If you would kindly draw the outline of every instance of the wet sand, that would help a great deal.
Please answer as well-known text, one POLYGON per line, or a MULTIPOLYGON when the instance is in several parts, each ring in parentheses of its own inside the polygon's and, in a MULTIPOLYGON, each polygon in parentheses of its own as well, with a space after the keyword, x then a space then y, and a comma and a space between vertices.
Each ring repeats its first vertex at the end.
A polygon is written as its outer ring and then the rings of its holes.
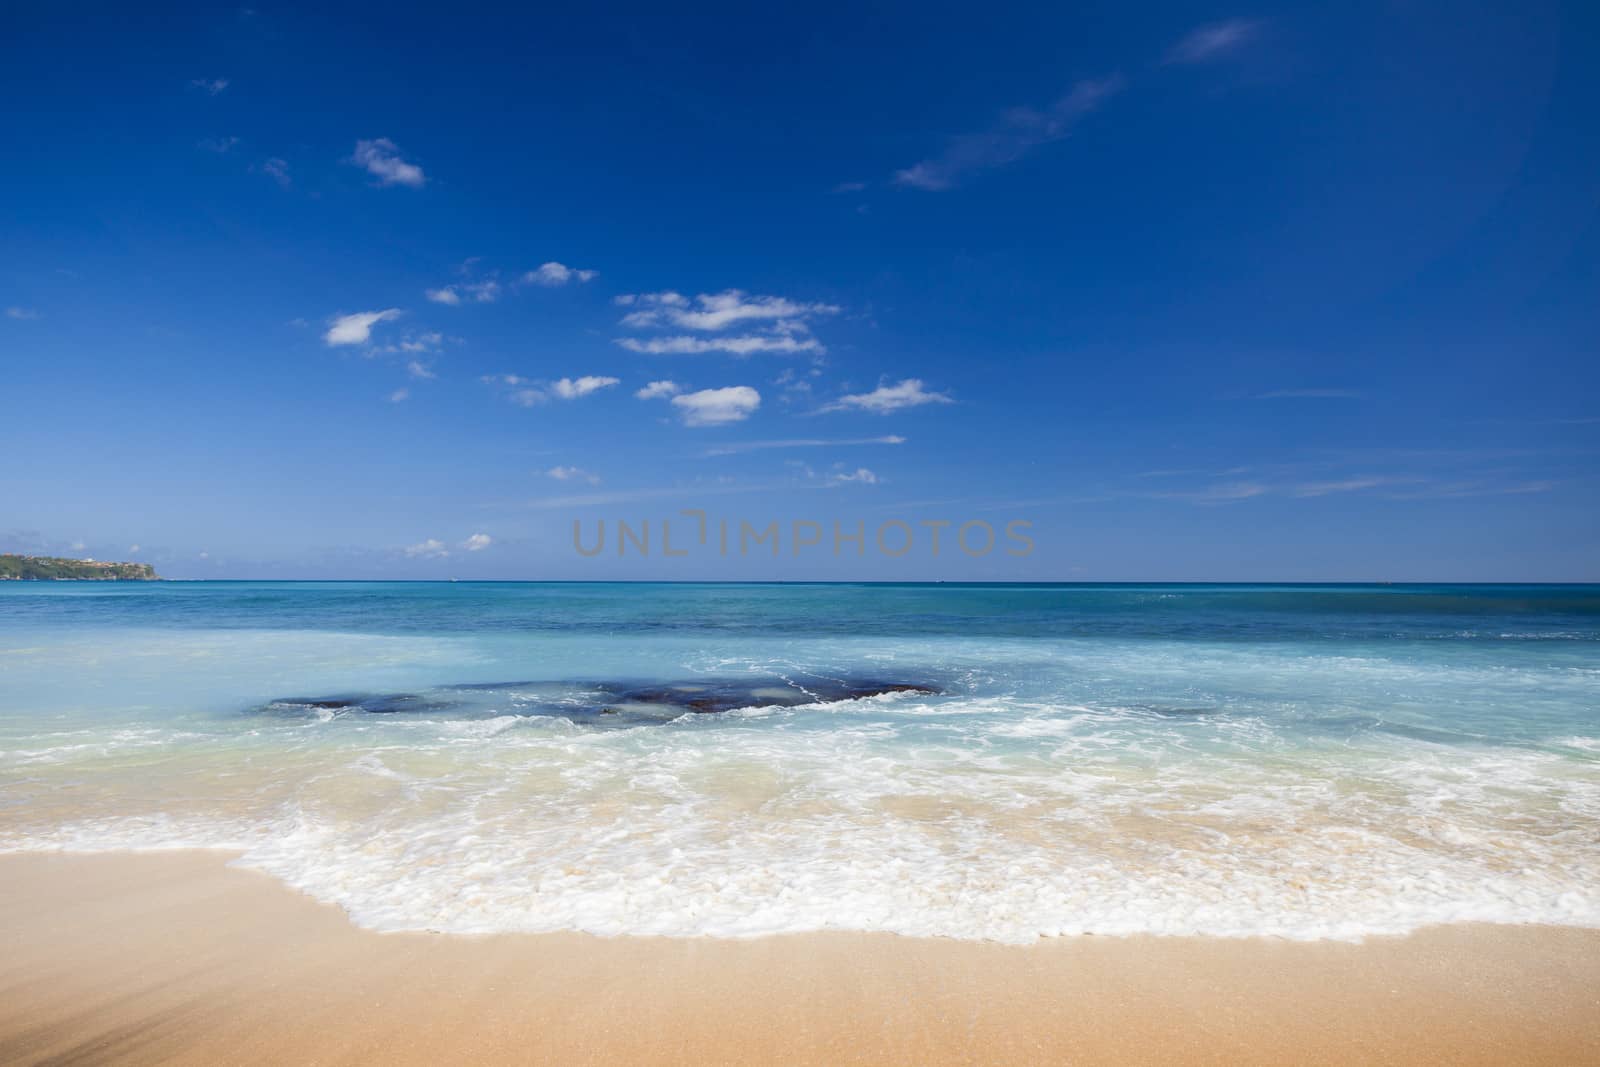
POLYGON ((1600 931, 1540 927, 1452 926, 1359 944, 1183 938, 1068 938, 1025 947, 864 934, 808 934, 744 941, 539 935, 461 936, 373 934, 265 876, 227 867, 223 853, 0 856, 0 1063, 428 1063, 674 1064, 1277 1063, 1600 1063, 1600 931))

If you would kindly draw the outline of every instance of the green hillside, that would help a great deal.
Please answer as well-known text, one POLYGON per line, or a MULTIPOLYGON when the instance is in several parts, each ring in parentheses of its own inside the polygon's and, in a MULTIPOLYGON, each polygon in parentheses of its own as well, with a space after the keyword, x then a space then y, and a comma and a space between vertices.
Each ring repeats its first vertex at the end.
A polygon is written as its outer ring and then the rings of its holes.
POLYGON ((156 580, 157 576, 152 565, 146 563, 93 561, 53 557, 0 554, 0 580, 156 580))

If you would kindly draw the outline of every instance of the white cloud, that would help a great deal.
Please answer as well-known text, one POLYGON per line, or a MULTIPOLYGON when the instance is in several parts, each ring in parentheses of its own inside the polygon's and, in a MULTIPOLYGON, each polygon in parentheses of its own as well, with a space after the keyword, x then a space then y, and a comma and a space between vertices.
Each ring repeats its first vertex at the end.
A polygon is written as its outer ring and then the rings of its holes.
POLYGON ((491 537, 484 533, 475 533, 464 540, 459 547, 469 552, 475 552, 483 550, 491 546, 493 542, 491 537))
POLYGON ((406 363, 407 372, 411 377, 421 380, 435 379, 436 375, 429 365, 418 359, 412 359, 406 363))
POLYGON ((1175 491, 1139 494, 1159 499, 1173 499, 1205 504, 1230 503, 1253 498, 1267 494, 1272 491, 1269 486, 1256 482, 1232 482, 1219 484, 1192 491, 1175 491))
POLYGON ((1230 501, 1247 499, 1263 495, 1269 491, 1268 487, 1257 483, 1244 482, 1220 485, 1203 491, 1196 495, 1196 499, 1207 501, 1230 501))
POLYGON ((879 484, 880 478, 868 468, 857 468, 854 472, 836 472, 829 476, 829 483, 834 485, 852 483, 871 485, 879 484))
POLYGON ((790 488, 784 485, 770 484, 720 482, 715 484, 696 483, 691 485, 594 492, 532 499, 525 502, 524 507, 539 510, 637 502, 643 500, 672 499, 687 499, 693 501, 708 495, 736 494, 790 488))
POLYGON ((709 449, 701 454, 706 457, 735 454, 752 451, 775 449, 877 445, 898 445, 906 443, 908 439, 898 434, 873 437, 848 439, 789 439, 737 442, 709 449))
MULTIPOLYGON (((794 367, 784 367, 772 384, 782 387, 785 394, 784 399, 786 403, 792 398, 792 394, 810 394, 813 389, 812 382, 801 377, 794 367)), ((813 361, 813 366, 805 373, 811 378, 819 377, 822 373, 820 361, 813 361)))
POLYGON ((1555 489, 1558 483, 1551 480, 1536 480, 1502 485, 1487 484, 1481 481, 1463 481, 1430 485, 1413 491, 1395 492, 1387 495, 1396 500, 1410 500, 1532 494, 1547 492, 1555 489))
POLYGON ((1124 86, 1121 78, 1113 76, 1104 79, 1080 81, 1063 97, 1043 110, 1025 107, 1010 109, 986 130, 954 138, 942 154, 921 161, 896 173, 892 179, 898 185, 929 191, 948 190, 970 173, 995 168, 1014 162, 1038 146, 1066 138, 1080 120, 1097 109, 1124 86))
POLYGON ((421 353, 437 351, 444 339, 442 333, 435 331, 427 331, 419 334, 408 334, 401 340, 397 346, 390 346, 391 350, 396 350, 408 353, 421 353))
POLYGON ((406 401, 410 396, 408 388, 400 388, 391 392, 387 398, 390 403, 400 403, 406 401))
POLYGON ((359 140, 349 161, 367 170, 382 186, 401 185, 413 188, 421 188, 425 183, 425 175, 420 167, 402 159, 395 143, 385 137, 371 140, 359 140))
POLYGON ((1293 488, 1294 495, 1301 497, 1316 497, 1337 493, 1361 491, 1394 483, 1400 479, 1376 477, 1353 477, 1346 479, 1302 484, 1293 488))
POLYGON ((141 550, 141 545, 137 544, 129 545, 128 551, 127 549, 129 555, 137 555, 141 550))
POLYGON ((702 338, 687 336, 677 336, 642 340, 634 338, 617 339, 618 344, 631 351, 644 354, 702 354, 712 352, 724 352, 738 356, 746 356, 758 353, 783 353, 787 354, 824 351, 823 347, 814 337, 786 334, 750 335, 715 338, 702 338))
POLYGON ((6 317, 15 320, 24 321, 37 319, 39 317, 36 311, 18 306, 6 307, 5 313, 6 317))
POLYGON ((554 466, 544 473, 549 477, 561 481, 584 481, 591 485, 599 485, 601 480, 597 475, 576 466, 554 466))
POLYGON ((758 321, 798 324, 811 317, 838 314, 839 306, 822 303, 803 303, 776 296, 751 295, 739 289, 729 289, 718 294, 698 294, 692 303, 680 294, 670 291, 630 295, 616 300, 620 305, 639 307, 623 318, 623 324, 632 327, 670 326, 697 331, 719 331, 736 323, 758 321))
POLYGON ((442 541, 430 538, 424 541, 406 547, 401 551, 409 558, 444 558, 450 554, 448 549, 442 541))
POLYGON ((500 283, 492 278, 481 282, 469 283, 459 283, 425 291, 426 298, 433 302, 453 306, 459 306, 464 299, 479 303, 491 303, 497 300, 501 291, 500 283))
POLYGON ((1204 62, 1221 57, 1247 43, 1258 35, 1261 25, 1257 20, 1235 18, 1199 27, 1186 36, 1170 50, 1168 62, 1190 64, 1204 62))
POLYGON ((869 393, 846 395, 820 409, 825 412, 832 411, 855 410, 884 414, 905 408, 931 404, 946 404, 954 402, 947 394, 926 391, 923 380, 910 378, 893 385, 882 385, 869 393))
POLYGON ((672 396, 681 392, 681 387, 676 383, 670 380, 659 380, 649 382, 646 386, 638 390, 634 394, 636 398, 643 400, 663 398, 672 396))
POLYGON ((292 183, 288 163, 284 159, 273 157, 259 165, 258 170, 270 177, 283 188, 289 188, 292 183))
POLYGON ((513 374, 483 376, 480 380, 486 384, 506 386, 514 390, 508 395, 511 402, 526 407, 532 407, 552 399, 573 400, 619 384, 621 380, 615 377, 590 375, 577 378, 564 378, 548 383, 541 383, 513 374))
POLYGON ((197 143, 197 147, 205 151, 217 154, 225 154, 240 143, 240 138, 236 136, 229 136, 218 138, 204 139, 197 143))
POLYGON ((581 283, 591 281, 598 273, 593 270, 570 268, 558 262, 551 261, 543 264, 535 270, 526 271, 521 280, 526 284, 533 284, 550 287, 562 286, 574 281, 581 283))
POLYGON ((370 339, 372 328, 377 324, 395 319, 402 315, 402 310, 391 308, 386 310, 355 313, 332 318, 329 329, 324 333, 324 341, 330 346, 354 345, 367 343, 370 339))
POLYGON ((677 408, 684 423, 689 426, 708 426, 726 424, 746 420, 760 406, 760 394, 749 386, 733 386, 673 396, 670 402, 677 408))
POLYGON ((555 396, 564 399, 576 399, 605 388, 613 387, 621 383, 619 378, 605 376, 584 376, 576 379, 562 378, 552 383, 550 389, 555 396))
POLYGON ((191 80, 189 84, 191 88, 195 88, 205 92, 209 95, 216 96, 225 90, 231 84, 227 78, 198 78, 191 80))

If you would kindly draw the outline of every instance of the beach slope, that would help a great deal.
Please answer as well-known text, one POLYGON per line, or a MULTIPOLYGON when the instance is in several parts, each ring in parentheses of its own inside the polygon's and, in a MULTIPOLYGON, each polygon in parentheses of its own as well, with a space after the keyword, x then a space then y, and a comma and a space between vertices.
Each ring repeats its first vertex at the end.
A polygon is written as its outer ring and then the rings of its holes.
POLYGON ((1455 926, 1361 944, 1248 940, 1071 937, 1028 947, 839 933, 748 940, 597 938, 579 935, 463 937, 374 934, 263 875, 227 867, 223 853, 163 853, 154 855, 0 855, 0 1063, 79 1063, 714 1063, 905 1064, 1115 1062, 1278 1063, 1600 1063, 1600 931, 1534 927, 1455 926))

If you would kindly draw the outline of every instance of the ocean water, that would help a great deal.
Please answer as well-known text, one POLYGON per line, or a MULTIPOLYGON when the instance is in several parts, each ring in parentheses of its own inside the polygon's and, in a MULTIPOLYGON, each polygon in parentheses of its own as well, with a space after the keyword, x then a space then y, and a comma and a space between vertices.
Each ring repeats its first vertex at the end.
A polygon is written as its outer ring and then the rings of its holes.
POLYGON ((1600 926, 1600 586, 726 585, 331 583, 0 583, 0 588, 0 851, 219 848, 379 930, 746 936, 833 928, 1023 942, 1051 935, 1152 933, 1349 939, 1462 920, 1600 926), (847 700, 847 687, 922 686, 847 700))

